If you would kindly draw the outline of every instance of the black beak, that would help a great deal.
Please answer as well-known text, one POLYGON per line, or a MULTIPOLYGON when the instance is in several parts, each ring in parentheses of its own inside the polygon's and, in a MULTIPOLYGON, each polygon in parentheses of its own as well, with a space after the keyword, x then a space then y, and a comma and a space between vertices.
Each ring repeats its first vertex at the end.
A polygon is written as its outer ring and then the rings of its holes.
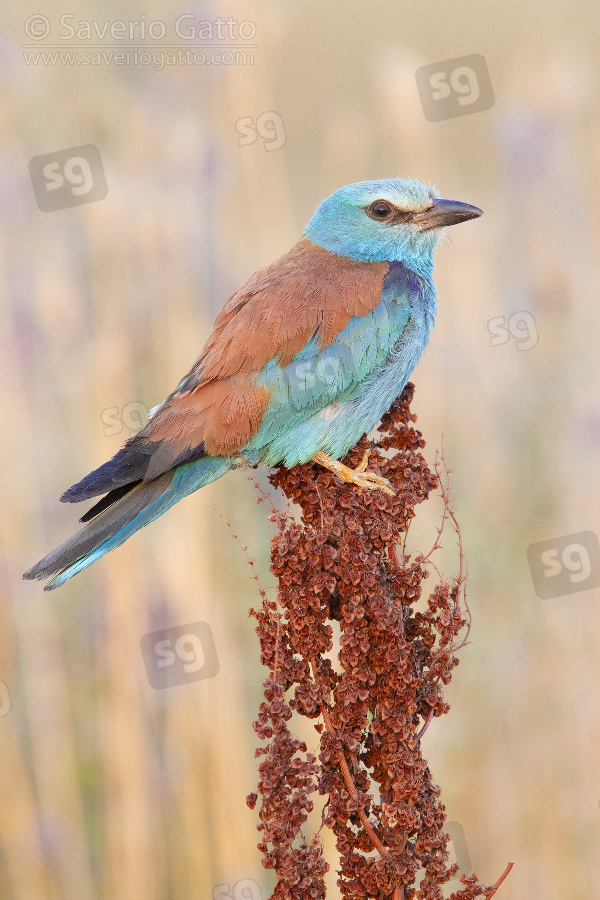
POLYGON ((420 231, 427 231, 452 225, 478 217, 482 215, 482 210, 469 204, 458 201, 443 199, 434 199, 431 207, 414 215, 411 224, 420 231))

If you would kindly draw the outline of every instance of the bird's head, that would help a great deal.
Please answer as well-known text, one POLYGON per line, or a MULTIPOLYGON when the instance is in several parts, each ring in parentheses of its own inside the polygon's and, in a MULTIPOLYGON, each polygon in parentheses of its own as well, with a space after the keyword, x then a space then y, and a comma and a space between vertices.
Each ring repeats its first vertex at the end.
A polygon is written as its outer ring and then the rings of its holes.
POLYGON ((417 180, 396 178, 361 182, 341 187, 320 204, 305 231, 306 237, 314 243, 341 256, 363 261, 399 260, 418 272, 430 271, 432 266, 431 254, 442 235, 443 228, 481 215, 483 210, 465 203, 440 198, 436 189, 417 180))

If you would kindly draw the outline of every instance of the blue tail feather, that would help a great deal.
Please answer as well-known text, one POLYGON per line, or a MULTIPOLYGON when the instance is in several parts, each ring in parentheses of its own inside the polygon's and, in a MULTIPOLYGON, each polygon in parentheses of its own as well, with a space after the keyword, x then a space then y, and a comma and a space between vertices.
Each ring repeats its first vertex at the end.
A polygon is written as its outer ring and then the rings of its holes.
POLYGON ((44 578, 56 573, 44 590, 51 590, 57 587, 122 543, 137 531, 157 518, 185 496, 219 478, 233 466, 230 459, 206 457, 184 465, 150 482, 137 484, 131 491, 92 519, 75 535, 48 555, 25 574, 24 578, 44 578))

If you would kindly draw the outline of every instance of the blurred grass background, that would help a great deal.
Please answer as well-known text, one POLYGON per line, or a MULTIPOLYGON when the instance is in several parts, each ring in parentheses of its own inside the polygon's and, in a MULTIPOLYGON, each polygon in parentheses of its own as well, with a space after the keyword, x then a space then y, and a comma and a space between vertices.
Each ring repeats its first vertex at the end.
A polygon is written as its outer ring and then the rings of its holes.
MULTIPOLYGON (((525 552, 532 542, 586 530, 598 531, 599 363, 598 243, 600 238, 599 17, 597 4, 518 2, 463 3, 332 0, 196 2, 86 3, 73 8, 42 0, 1 11, 1 117, 0 382, 2 386, 0 678, 6 685, 0 722, 0 896, 9 900, 184 900, 210 897, 221 884, 240 897, 267 898, 272 883, 261 866, 255 815, 244 802, 256 783, 253 720, 264 675, 248 610, 258 597, 243 555, 211 501, 247 543, 267 588, 271 526, 250 482, 239 471, 204 489, 54 594, 20 580, 25 569, 73 532, 80 509, 58 503, 59 493, 116 451, 131 431, 105 436, 102 411, 135 403, 149 409, 169 393, 200 352, 218 308, 247 276, 292 246, 320 200, 344 183, 406 174, 436 183, 441 195, 480 205, 486 216, 453 230, 436 255, 440 320, 415 375, 417 412, 431 463, 443 439, 468 558, 473 629, 448 694, 453 711, 430 727, 424 743, 451 820, 462 823, 474 871, 490 884, 511 858, 516 864, 500 895, 570 900, 600 895, 600 705, 598 699, 599 589, 542 602, 535 594, 525 552), (254 64, 222 66, 25 65, 23 22, 32 14, 46 15, 55 30, 65 12, 83 20, 162 20, 170 31, 180 14, 254 22, 254 64), (138 642, 147 631, 198 621, 211 624, 221 665, 217 677, 159 691, 149 686, 138 642), (497 100, 492 109, 432 124, 424 118, 413 75, 419 66, 472 53, 485 55, 497 100), (100 148, 109 190, 103 201, 48 213, 38 210, 27 166, 31 157, 88 143, 100 148), (279 114, 288 138, 283 148, 266 153, 264 140, 240 147, 235 122, 267 111, 279 114), (524 353, 513 340, 492 347, 487 321, 524 310, 534 317, 540 341, 524 353)), ((431 547, 441 506, 435 498, 422 508, 408 540, 414 551, 431 547)), ((337 897, 334 850, 327 840, 330 897, 337 897)), ((456 570, 451 536, 440 563, 449 576, 456 570)))

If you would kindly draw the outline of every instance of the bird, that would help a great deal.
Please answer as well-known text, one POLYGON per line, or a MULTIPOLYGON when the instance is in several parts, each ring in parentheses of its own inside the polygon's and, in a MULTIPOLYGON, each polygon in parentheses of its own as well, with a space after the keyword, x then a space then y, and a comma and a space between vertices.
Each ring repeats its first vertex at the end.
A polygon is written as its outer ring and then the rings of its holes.
POLYGON ((148 421, 113 457, 65 491, 59 500, 70 503, 101 497, 80 519, 84 527, 27 571, 24 579, 50 579, 44 590, 56 588, 106 554, 185 497, 240 466, 289 467, 313 461, 356 489, 394 493, 387 479, 368 469, 368 451, 354 470, 340 462, 363 434, 370 432, 403 389, 427 345, 438 309, 432 253, 448 227, 483 215, 481 209, 470 204, 441 198, 434 186, 412 178, 386 178, 349 184, 336 190, 318 206, 299 241, 281 258, 254 273, 224 305, 197 360, 167 399, 151 410, 148 421))

